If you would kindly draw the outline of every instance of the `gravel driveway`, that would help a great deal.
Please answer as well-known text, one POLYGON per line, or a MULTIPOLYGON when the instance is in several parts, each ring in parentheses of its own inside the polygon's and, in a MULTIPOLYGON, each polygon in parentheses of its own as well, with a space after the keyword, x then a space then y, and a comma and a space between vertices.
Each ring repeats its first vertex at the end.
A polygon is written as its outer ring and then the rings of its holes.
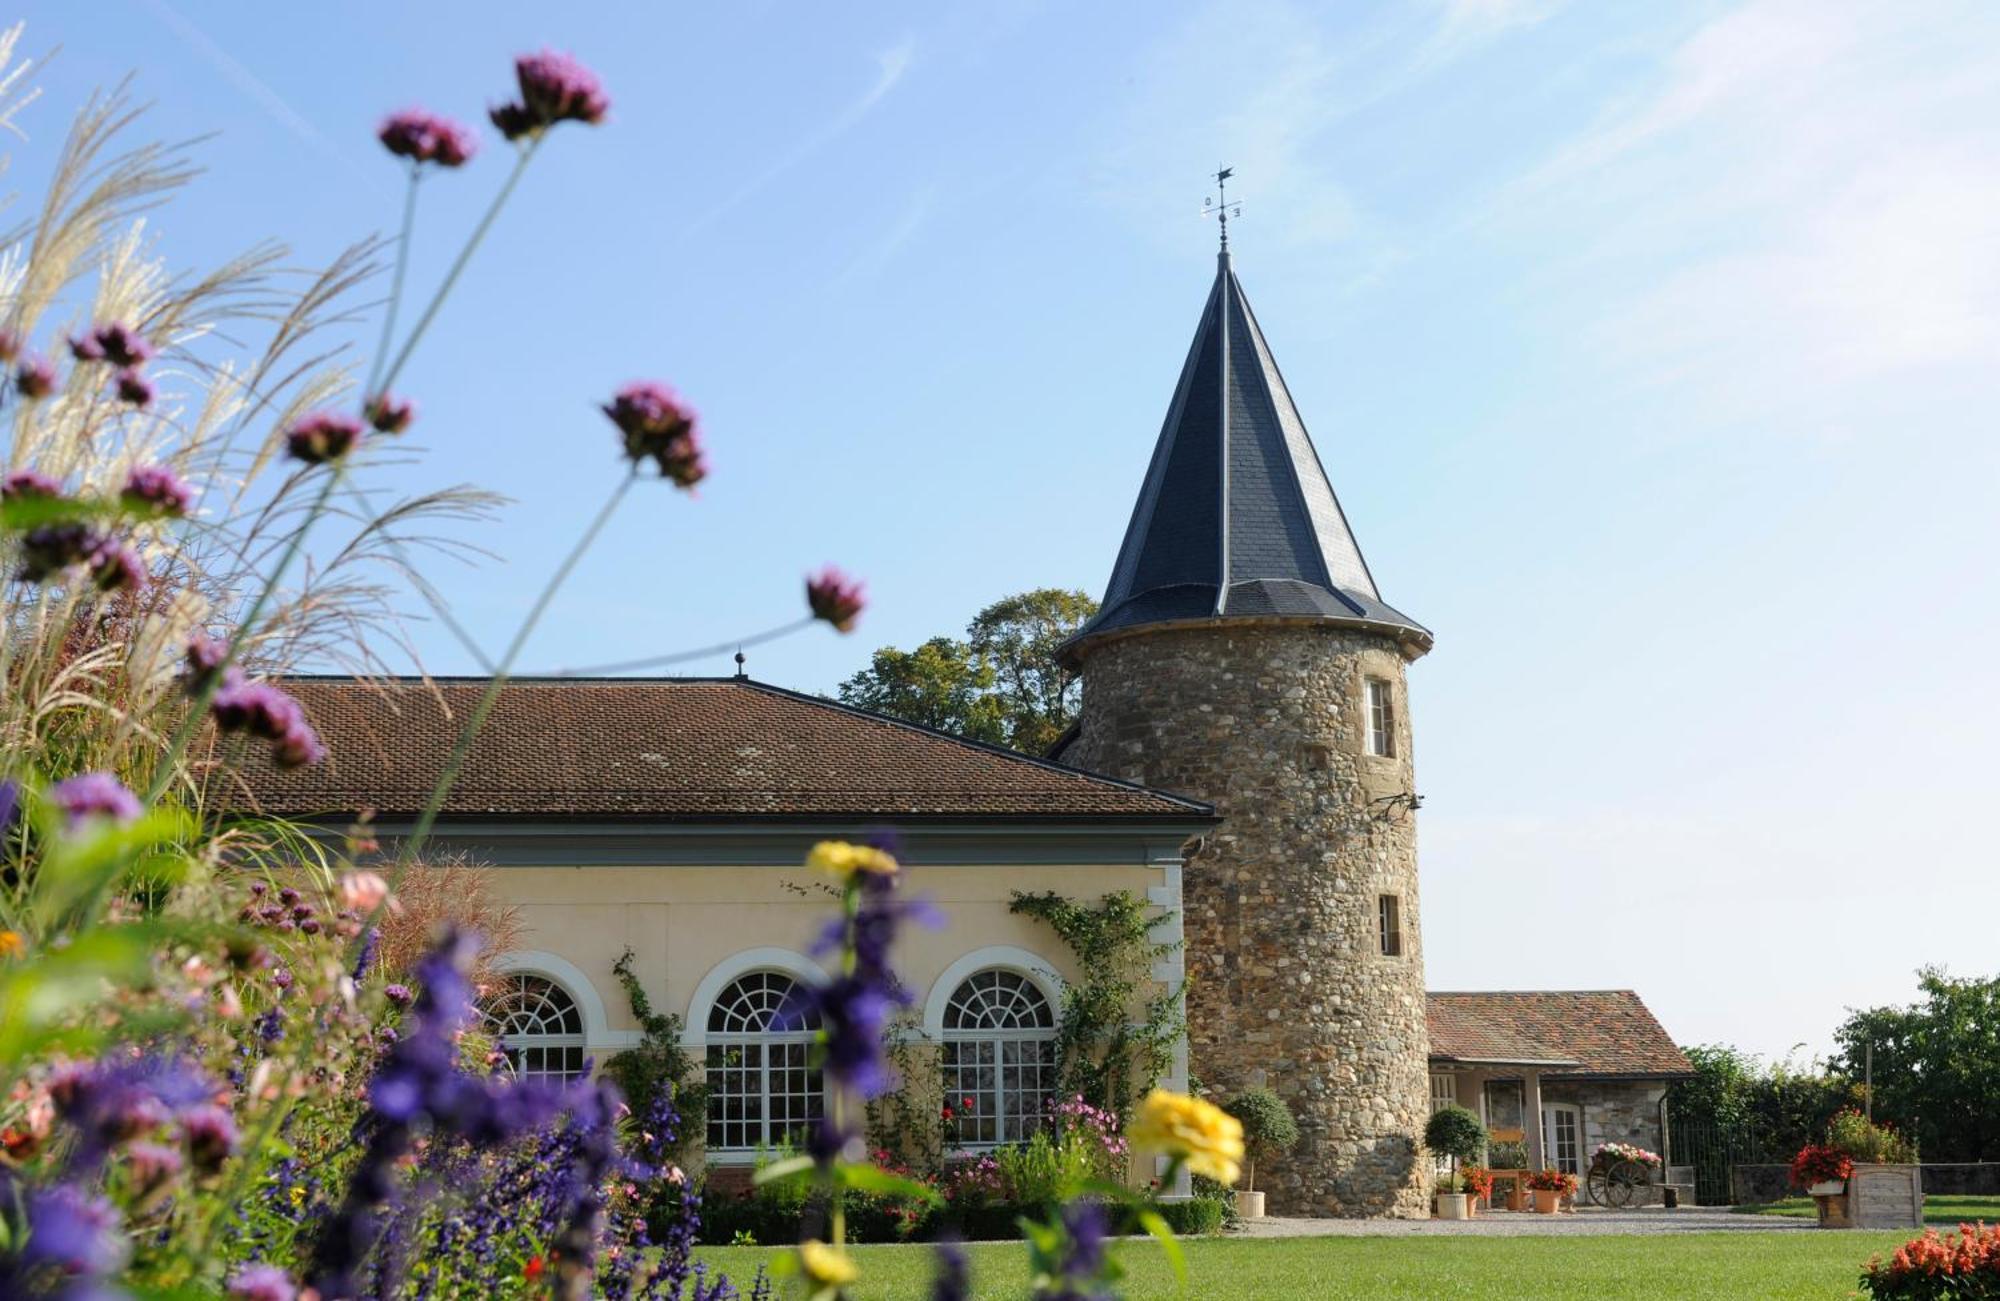
POLYGON ((1467 1236, 1658 1235, 1685 1233, 1778 1233, 1818 1230, 1814 1220, 1734 1213, 1726 1208, 1681 1208, 1673 1210, 1653 1207, 1621 1210, 1588 1209, 1555 1215, 1485 1210, 1475 1219, 1465 1221, 1270 1217, 1248 1222, 1231 1236, 1258 1237, 1359 1236, 1467 1236))

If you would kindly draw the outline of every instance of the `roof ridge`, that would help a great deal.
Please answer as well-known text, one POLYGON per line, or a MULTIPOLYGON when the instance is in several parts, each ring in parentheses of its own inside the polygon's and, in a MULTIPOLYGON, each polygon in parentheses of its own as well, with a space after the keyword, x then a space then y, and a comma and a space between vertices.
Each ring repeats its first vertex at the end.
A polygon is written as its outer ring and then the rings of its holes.
POLYGON ((868 710, 832 699, 749 679, 726 679, 737 685, 841 712, 846 714, 990 753, 1007 760, 1019 761, 1041 769, 1120 789, 1147 794, 1179 802, 1204 813, 1214 813, 1214 805, 1181 794, 1066 765, 991 743, 956 735, 936 728, 868 710))

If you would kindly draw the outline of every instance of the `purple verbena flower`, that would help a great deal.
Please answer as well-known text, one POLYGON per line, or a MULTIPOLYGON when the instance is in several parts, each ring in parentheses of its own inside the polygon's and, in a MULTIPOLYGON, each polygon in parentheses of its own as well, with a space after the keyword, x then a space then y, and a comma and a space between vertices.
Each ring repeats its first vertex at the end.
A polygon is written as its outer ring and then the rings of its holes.
POLYGON ((698 420, 694 410, 667 385, 652 381, 634 382, 617 391, 612 402, 602 408, 623 435, 625 455, 635 464, 651 456, 664 478, 689 489, 706 476, 707 468, 699 437, 698 420))
POLYGON ((14 379, 15 390, 23 397, 32 400, 44 399, 53 392, 57 383, 58 375, 54 364, 46 358, 32 354, 21 357, 16 365, 14 379))
POLYGON ((0 501, 13 500, 54 500, 62 497, 63 491, 61 484, 49 475, 30 469, 8 472, 0 482, 0 501))
POLYGON ((412 993, 408 987, 400 983, 393 983, 384 987, 383 993, 386 1000, 396 1007, 405 1007, 409 1005, 413 997, 412 993))
POLYGON ((35 527, 20 537, 21 562, 16 577, 25 582, 43 582, 72 567, 85 562, 104 545, 106 538, 99 531, 81 523, 63 522, 35 527))
POLYGON ((152 1142, 133 1142, 125 1150, 125 1166, 128 1184, 136 1198, 143 1203, 155 1199, 166 1191, 180 1175, 184 1166, 180 1152, 175 1148, 152 1142))
POLYGON ((491 110, 490 117, 496 127, 511 141, 538 134, 561 121, 572 120, 592 124, 600 123, 608 113, 610 103, 596 75, 570 55, 547 50, 536 54, 519 56, 515 64, 521 99, 491 110))
POLYGON ((186 514, 192 502, 192 490, 171 468, 158 465, 142 465, 131 469, 120 497, 130 507, 147 509, 159 514, 178 517, 186 514))
MULTIPOLYGON (((206 688, 216 673, 221 672, 229 650, 228 641, 210 638, 205 632, 197 631, 191 636, 184 653, 185 686, 189 693, 197 695, 206 688)), ((253 885, 253 893, 261 893, 261 882, 253 885)))
POLYGON ((204 1172, 214 1172, 234 1153, 239 1141, 239 1133, 233 1117, 227 1109, 211 1103, 189 1109, 180 1116, 182 1135, 196 1168, 204 1172))
POLYGON ((294 1301, 298 1290, 291 1278, 279 1267, 266 1264, 253 1264, 242 1267, 230 1279, 226 1287, 226 1295, 244 1301, 294 1301))
POLYGON ((324 758, 325 750, 296 700, 268 682, 227 679, 211 700, 211 714, 222 731, 243 731, 272 742, 271 757, 279 768, 293 768, 316 763, 324 758))
POLYGON ((48 791, 49 800, 64 813, 72 826, 94 817, 105 817, 117 822, 128 822, 138 817, 143 810, 139 799, 110 772, 97 771, 76 775, 54 785, 48 791))
POLYGON ((321 411, 306 415, 293 424, 286 434, 289 455, 308 464, 320 464, 340 459, 349 453, 363 438, 364 428, 360 421, 346 414, 329 411, 321 411))
POLYGON ((392 155, 409 158, 416 163, 434 163, 441 167, 456 168, 467 162, 477 150, 477 137, 470 129, 448 118, 420 108, 410 108, 390 115, 378 130, 378 138, 392 155))
POLYGON ((861 583, 848 577, 836 567, 828 564, 819 574, 808 577, 806 587, 809 607, 814 618, 827 622, 838 632, 845 633, 852 630, 858 617, 865 607, 864 587, 861 583))
POLYGON ((128 543, 108 537, 102 537, 86 558, 90 577, 95 585, 104 591, 121 590, 138 591, 145 588, 150 580, 143 561, 135 549, 128 543))
POLYGON ((71 338, 70 345, 72 354, 78 361, 103 361, 121 369, 137 367, 151 359, 156 351, 152 344, 135 330, 120 321, 95 326, 88 334, 71 338))
POLYGON ((125 367, 116 374, 116 390, 121 400, 143 409, 150 406, 155 396, 155 390, 150 380, 137 367, 125 367))
POLYGON ((417 412, 414 401, 391 394, 383 393, 370 398, 365 405, 366 414, 371 425, 378 432, 394 435, 405 431, 412 423, 417 412))

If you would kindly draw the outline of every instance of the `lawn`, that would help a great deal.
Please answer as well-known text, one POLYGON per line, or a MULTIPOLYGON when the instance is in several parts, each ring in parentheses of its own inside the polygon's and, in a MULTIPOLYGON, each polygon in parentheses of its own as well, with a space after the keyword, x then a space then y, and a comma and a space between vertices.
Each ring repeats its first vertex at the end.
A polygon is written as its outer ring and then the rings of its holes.
MULTIPOLYGON (((1928 1224, 1953 1226, 1967 1222, 2000 1223, 2000 1196, 1951 1196, 1936 1195, 1925 1197, 1925 1219, 1928 1224)), ((1810 1197, 1794 1197, 1771 1203, 1735 1208, 1742 1213, 1800 1218, 1812 1218, 1818 1213, 1810 1197)))
MULTIPOLYGON (((1199 1240, 1188 1242, 1189 1286, 1183 1295, 1155 1244, 1140 1239, 1121 1244, 1120 1256, 1130 1271, 1123 1294, 1131 1301, 1185 1296, 1195 1301, 1422 1297, 1427 1299, 1521 1297, 1614 1301, 1630 1298, 1719 1299, 1846 1298, 1853 1294, 1859 1269, 1872 1254, 1892 1250, 1909 1234, 1844 1232, 1788 1234, 1740 1233, 1629 1237, 1366 1237, 1199 1240)), ((873 1246, 854 1249, 864 1277, 851 1294, 859 1301, 925 1301, 932 1253, 922 1246, 873 1246)), ((1025 1253, 1018 1244, 984 1243, 971 1247, 975 1297, 1016 1301, 1025 1295, 1025 1253)), ((773 1251, 765 1248, 705 1248, 698 1255, 745 1284, 773 1251)))

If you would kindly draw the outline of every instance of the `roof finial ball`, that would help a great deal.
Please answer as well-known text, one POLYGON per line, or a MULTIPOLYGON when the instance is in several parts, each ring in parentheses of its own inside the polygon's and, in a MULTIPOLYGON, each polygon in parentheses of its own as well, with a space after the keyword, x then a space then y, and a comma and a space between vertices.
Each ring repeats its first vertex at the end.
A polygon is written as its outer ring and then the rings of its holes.
MULTIPOLYGON (((1097 616, 1062 649, 1084 683, 1078 734, 1060 755, 1068 764, 1212 801, 1225 821, 1183 868, 1190 1071, 1227 1100, 1279 1061, 1270 1081, 1298 1117, 1304 1141, 1259 1177, 1274 1210, 1287 1215, 1427 1216, 1432 1164, 1417 1144, 1429 1112, 1428 1046, 1415 843, 1416 802, 1404 668, 1431 648, 1431 633, 1382 598, 1230 263, 1226 247, 1097 616)), ((1223 220, 1236 209, 1220 188, 1232 171, 1222 167, 1211 212, 1223 220)))
POLYGON ((744 652, 740 649, 733 656, 736 667, 735 678, 739 680, 747 680, 747 658, 744 652))

